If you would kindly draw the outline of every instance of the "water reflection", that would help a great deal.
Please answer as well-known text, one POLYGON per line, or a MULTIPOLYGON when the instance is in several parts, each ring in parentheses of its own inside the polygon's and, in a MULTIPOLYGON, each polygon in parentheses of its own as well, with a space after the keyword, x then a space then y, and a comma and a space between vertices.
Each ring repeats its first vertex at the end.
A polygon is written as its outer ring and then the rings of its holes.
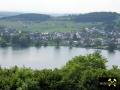
POLYGON ((74 47, 70 48, 71 47, 60 47, 48 46, 46 47, 42 46, 40 47, 36 47, 20 48, 16 48, 18 47, 14 48, 10 47, 4 48, 0 48, 0 65, 3 67, 10 67, 15 65, 22 66, 20 67, 24 66, 34 68, 40 69, 45 68, 53 68, 57 67, 59 68, 66 64, 65 63, 73 57, 79 55, 84 55, 90 53, 92 53, 96 51, 101 53, 103 56, 107 58, 109 62, 108 61, 107 66, 111 67, 113 64, 118 65, 120 65, 120 60, 119 62, 120 55, 120 51, 118 50, 113 51, 113 52, 106 50, 94 49, 74 47))

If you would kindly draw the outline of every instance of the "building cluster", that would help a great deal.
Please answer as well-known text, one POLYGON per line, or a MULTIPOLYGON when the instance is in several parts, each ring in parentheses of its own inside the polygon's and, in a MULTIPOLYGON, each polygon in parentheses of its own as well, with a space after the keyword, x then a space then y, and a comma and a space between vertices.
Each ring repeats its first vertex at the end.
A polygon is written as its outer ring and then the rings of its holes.
POLYGON ((30 40, 37 41, 38 41, 38 42, 42 40, 43 41, 49 41, 56 40, 60 41, 61 45, 65 45, 78 46, 88 46, 92 47, 101 46, 107 46, 111 44, 117 45, 116 46, 116 47, 120 48, 120 32, 117 30, 107 31, 109 30, 102 30, 94 28, 86 28, 83 30, 76 32, 27 32, 19 31, 14 29, 6 28, 0 28, 0 37, 5 36, 7 36, 12 37, 16 35, 21 35, 23 34, 30 38, 30 40))

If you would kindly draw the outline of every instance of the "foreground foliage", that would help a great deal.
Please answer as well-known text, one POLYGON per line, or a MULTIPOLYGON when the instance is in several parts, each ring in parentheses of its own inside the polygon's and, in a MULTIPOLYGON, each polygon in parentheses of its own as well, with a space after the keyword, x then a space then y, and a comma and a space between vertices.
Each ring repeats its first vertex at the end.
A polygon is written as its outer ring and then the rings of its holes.
POLYGON ((113 66, 113 68, 108 70, 105 65, 106 61, 106 59, 102 57, 99 53, 92 53, 94 54, 89 54, 85 56, 77 56, 73 58, 68 62, 67 62, 65 66, 60 69, 56 69, 52 70, 53 69, 34 70, 29 68, 22 67, 24 68, 19 68, 16 66, 9 69, 5 68, 0 68, 0 90, 98 90, 98 78, 102 76, 103 77, 112 77, 110 76, 118 77, 118 80, 120 80, 120 70, 117 66, 113 66))

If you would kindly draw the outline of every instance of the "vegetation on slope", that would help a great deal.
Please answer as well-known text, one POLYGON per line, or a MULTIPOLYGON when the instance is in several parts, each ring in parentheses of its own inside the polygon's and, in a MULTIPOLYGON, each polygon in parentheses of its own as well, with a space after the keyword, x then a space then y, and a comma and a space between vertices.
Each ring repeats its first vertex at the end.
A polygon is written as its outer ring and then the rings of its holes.
POLYGON ((105 23, 110 22, 111 22, 117 19, 119 15, 120 14, 118 14, 114 12, 96 12, 92 13, 84 14, 77 15, 74 19, 76 20, 74 21, 83 22, 107 22, 105 23))
POLYGON ((70 21, 54 21, 50 20, 39 22, 28 22, 16 21, 12 21, 0 20, 0 26, 8 27, 9 28, 13 28, 19 31, 19 30, 23 31, 38 32, 74 32, 79 31, 85 28, 89 28, 93 27, 97 26, 96 27, 101 25, 101 23, 78 23, 70 21))
POLYGON ((19 21, 42 21, 47 20, 51 17, 48 15, 42 14, 38 14, 29 13, 25 14, 22 14, 14 16, 4 17, 0 19, 4 20, 8 20, 19 21))
MULTIPOLYGON (((119 20, 120 15, 118 13, 110 12, 96 12, 92 13, 85 14, 73 15, 75 14, 71 15, 55 17, 49 15, 39 14, 29 14, 31 13, 26 14, 22 14, 14 16, 6 17, 5 17, 1 19, 0 20, 0 26, 10 27, 11 28, 15 28, 17 30, 30 31, 37 32, 35 31, 40 32, 68 32, 79 31, 85 28, 97 27, 98 28, 105 28, 107 24, 107 26, 111 26, 111 23, 117 22, 118 18, 119 20)), ((119 24, 117 24, 117 27, 119 27, 119 24)))

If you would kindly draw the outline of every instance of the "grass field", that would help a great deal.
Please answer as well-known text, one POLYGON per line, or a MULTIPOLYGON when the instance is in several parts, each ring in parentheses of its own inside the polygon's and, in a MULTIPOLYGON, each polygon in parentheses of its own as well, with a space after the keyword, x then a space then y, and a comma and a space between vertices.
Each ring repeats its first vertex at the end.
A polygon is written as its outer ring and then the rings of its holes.
POLYGON ((27 31, 38 32, 71 32, 71 31, 73 32, 82 30, 84 28, 94 27, 99 25, 99 23, 79 23, 72 21, 62 21, 52 20, 40 22, 30 22, 18 21, 14 21, 0 20, 0 26, 10 27, 11 28, 15 28, 17 30, 27 31))

